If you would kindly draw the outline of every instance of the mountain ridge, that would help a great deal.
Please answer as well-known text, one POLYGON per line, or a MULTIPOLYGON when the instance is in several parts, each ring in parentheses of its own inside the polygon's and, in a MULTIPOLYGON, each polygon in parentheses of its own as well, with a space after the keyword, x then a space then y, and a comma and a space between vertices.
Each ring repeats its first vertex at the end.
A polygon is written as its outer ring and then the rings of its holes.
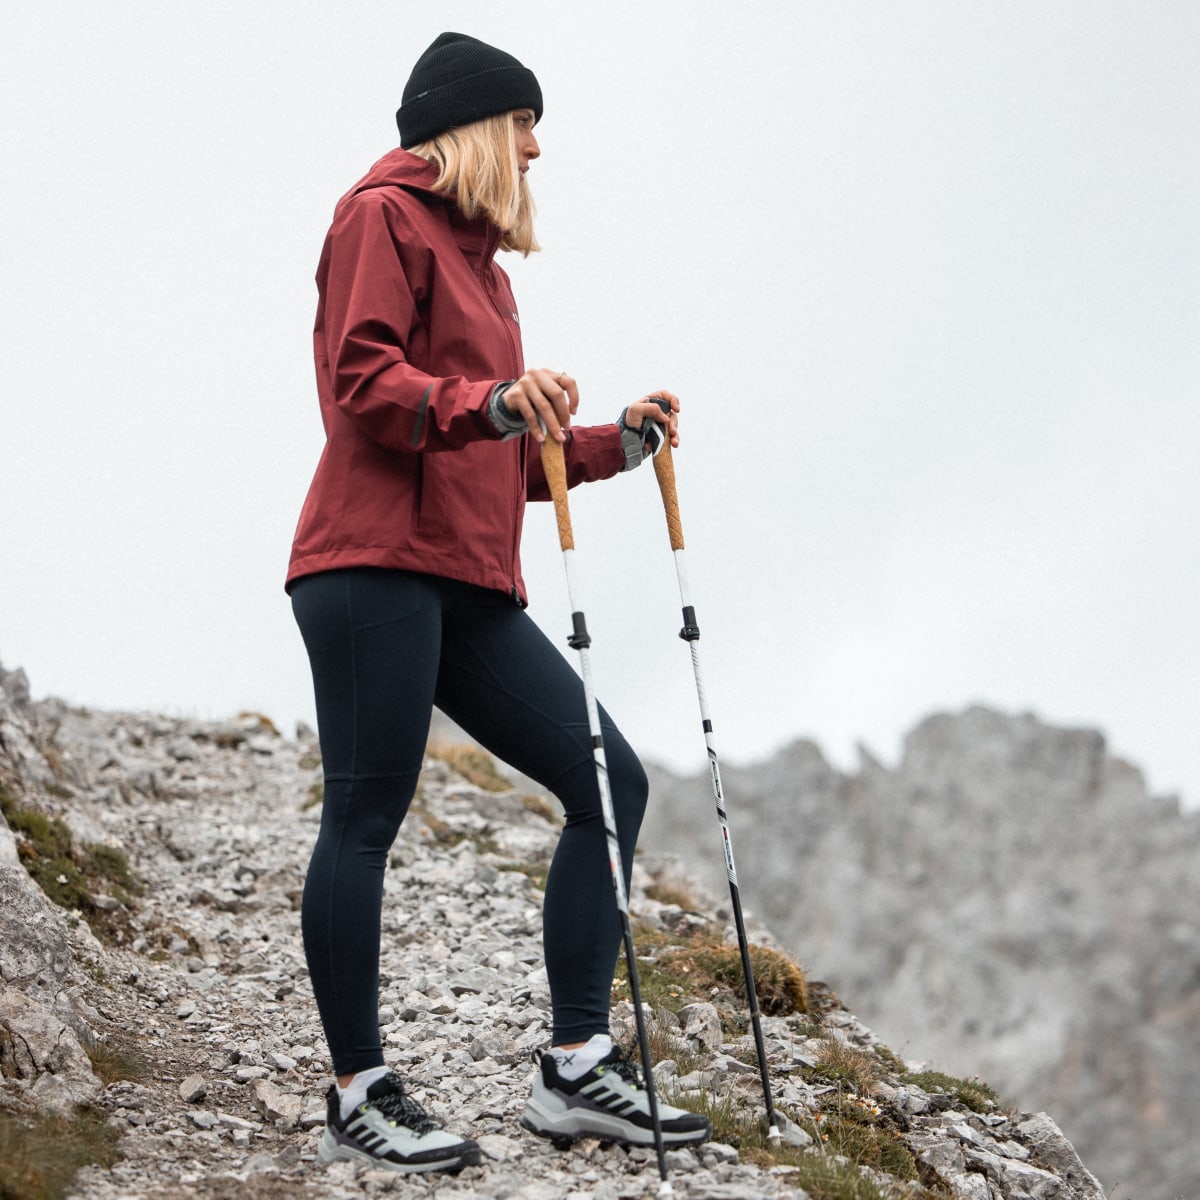
MULTIPOLYGON (((1090 1164, 1137 1195, 1200 1196, 1200 1162, 1189 1143, 1192 1117, 1200 1107, 1200 812, 1182 811, 1176 797, 1150 797, 1138 768, 1112 755, 1098 729, 1053 727, 1034 716, 976 706, 932 715, 912 729, 897 765, 889 769, 864 751, 857 772, 840 772, 811 740, 799 739, 758 765, 721 767, 742 897, 801 961, 816 961, 835 988, 852 996, 867 1021, 904 1054, 911 1045, 954 1072, 968 1064, 1022 1104, 1044 1105, 1055 1112, 1090 1164)), ((724 883, 708 772, 685 777, 651 766, 654 802, 643 827, 642 844, 652 851, 672 846, 710 888, 724 883)))

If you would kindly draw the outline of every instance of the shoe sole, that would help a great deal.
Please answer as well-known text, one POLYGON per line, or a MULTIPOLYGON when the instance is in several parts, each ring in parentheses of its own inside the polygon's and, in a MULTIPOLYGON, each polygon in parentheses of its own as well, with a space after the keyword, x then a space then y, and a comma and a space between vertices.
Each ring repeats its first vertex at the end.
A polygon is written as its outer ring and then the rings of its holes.
MULTIPOLYGON (((538 1136, 548 1139, 559 1149, 564 1149, 581 1140, 590 1139, 630 1146, 652 1147, 655 1143, 653 1131, 639 1129, 618 1118, 590 1110, 550 1114, 530 1101, 519 1122, 520 1126, 538 1136)), ((662 1131, 663 1145, 672 1147, 698 1145, 711 1139, 711 1127, 701 1130, 682 1132, 662 1131)))
POLYGON ((400 1163, 380 1157, 337 1141, 331 1148, 323 1134, 318 1144, 318 1157, 321 1162, 328 1164, 338 1161, 353 1161, 366 1163, 401 1174, 418 1174, 436 1172, 456 1173, 467 1166, 479 1165, 482 1160, 481 1151, 476 1147, 467 1147, 461 1152, 444 1158, 426 1162, 400 1163))

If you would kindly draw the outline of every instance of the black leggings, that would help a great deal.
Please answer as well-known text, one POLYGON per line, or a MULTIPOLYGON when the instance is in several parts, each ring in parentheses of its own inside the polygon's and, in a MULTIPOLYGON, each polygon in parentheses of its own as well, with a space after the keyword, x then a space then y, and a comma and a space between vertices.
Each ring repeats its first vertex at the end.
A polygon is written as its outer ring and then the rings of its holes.
MULTIPOLYGON (((333 571, 305 577, 292 586, 292 604, 312 665, 325 784, 321 825, 303 892, 302 927, 307 964, 336 1075, 347 1074, 383 1064, 378 1015, 381 910, 388 853, 416 789, 434 703, 494 755, 557 795, 566 818, 547 881, 543 917, 544 949, 551 995, 554 1044, 576 1042, 608 1029, 611 984, 621 940, 582 684, 566 658, 507 595, 447 579, 403 571, 366 568, 333 571)), ((601 710, 606 759, 627 886, 648 789, 645 773, 629 745, 601 710)))

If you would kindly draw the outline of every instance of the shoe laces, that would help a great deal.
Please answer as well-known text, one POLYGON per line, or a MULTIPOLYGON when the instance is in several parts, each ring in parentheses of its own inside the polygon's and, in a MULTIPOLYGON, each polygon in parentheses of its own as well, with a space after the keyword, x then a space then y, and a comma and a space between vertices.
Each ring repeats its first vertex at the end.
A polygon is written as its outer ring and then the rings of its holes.
POLYGON ((623 1080, 638 1089, 645 1089, 641 1074, 629 1048, 614 1046, 613 1051, 596 1066, 606 1072, 611 1071, 623 1080))
POLYGON ((393 1073, 389 1073, 385 1078, 390 1086, 390 1090, 368 1101, 386 1117, 395 1124, 403 1125, 419 1136, 439 1128, 439 1123, 416 1101, 408 1095, 400 1078, 393 1073))

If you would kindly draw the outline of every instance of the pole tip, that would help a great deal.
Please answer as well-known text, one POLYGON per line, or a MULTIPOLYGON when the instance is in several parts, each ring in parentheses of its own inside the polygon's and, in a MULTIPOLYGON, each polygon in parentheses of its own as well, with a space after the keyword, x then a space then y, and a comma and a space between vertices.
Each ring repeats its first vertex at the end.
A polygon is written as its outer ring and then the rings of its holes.
POLYGON ((778 1126, 772 1124, 769 1128, 767 1135, 769 1142, 776 1143, 780 1142, 782 1136, 778 1126))
POLYGON ((670 1197, 674 1195, 672 1186, 669 1180, 663 1179, 657 1192, 657 1197, 670 1197))

